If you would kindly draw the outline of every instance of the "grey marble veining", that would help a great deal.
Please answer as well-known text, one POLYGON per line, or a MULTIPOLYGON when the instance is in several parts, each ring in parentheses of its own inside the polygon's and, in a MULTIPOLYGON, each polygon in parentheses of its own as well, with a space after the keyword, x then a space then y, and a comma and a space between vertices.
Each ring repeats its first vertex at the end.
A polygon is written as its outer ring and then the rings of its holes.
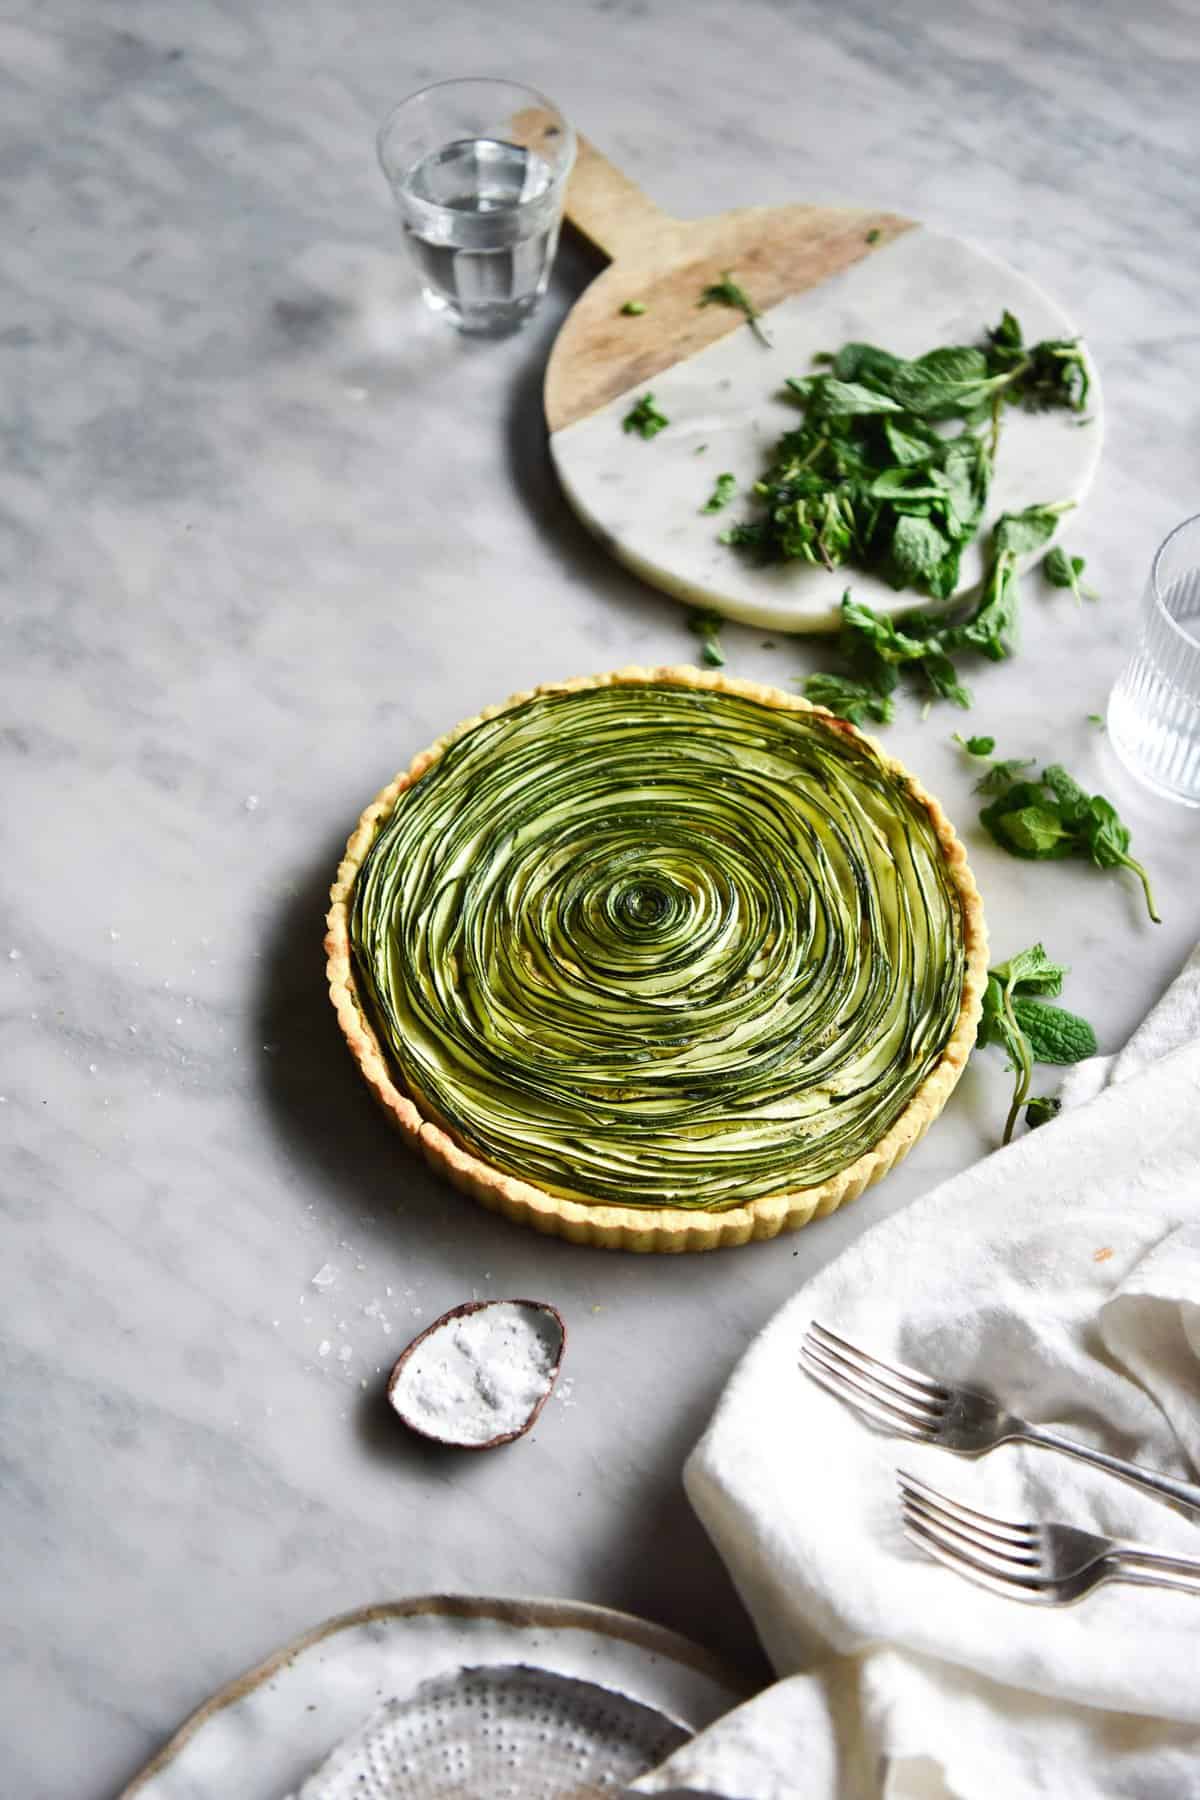
MULTIPOLYGON (((1200 502, 1194 153, 1200 26, 1192 5, 936 0, 922 7, 648 0, 562 7, 350 0, 339 7, 49 0, 0 18, 0 174, 6 205, 0 300, 0 552, 5 621, 0 979, 3 1061, 0 1769, 22 1800, 111 1793, 212 1688, 321 1616, 379 1597, 436 1588, 553 1593, 632 1607, 756 1665, 745 1617, 679 1490, 679 1467, 741 1347, 796 1285, 872 1222, 991 1148, 1005 1101, 1000 1058, 977 1058, 938 1128, 885 1186, 797 1238, 701 1260, 620 1259, 541 1240, 493 1220, 420 1169, 373 1111, 333 1030, 320 967, 323 895, 349 824, 391 772, 449 724, 538 679, 690 654, 681 612, 606 560, 563 505, 545 455, 539 376, 557 322, 590 273, 584 253, 565 245, 545 309, 524 336, 499 346, 461 341, 420 310, 371 149, 375 120, 414 85, 485 66, 540 84, 671 211, 812 197, 888 206, 967 235, 1026 271, 1083 323, 1106 386, 1107 446, 1093 494, 1069 535, 1104 596, 1092 609, 1028 584, 1021 662, 972 672, 977 724, 1014 752, 1054 753, 1119 799, 1156 874, 1165 924, 1148 926, 1134 885, 1084 868, 1025 868, 981 842, 945 711, 907 711, 888 736, 967 828, 998 954, 1040 937, 1074 964, 1068 991, 1113 1048, 1157 996, 1199 931, 1200 821, 1133 793, 1084 715, 1103 706, 1154 543, 1200 502), (571 1334, 562 1386, 531 1439, 490 1457, 448 1458, 403 1437, 381 1403, 381 1372, 418 1326, 471 1293, 544 1295, 562 1308, 571 1334)), ((729 627, 725 648, 736 672, 787 682, 816 652, 729 627)))

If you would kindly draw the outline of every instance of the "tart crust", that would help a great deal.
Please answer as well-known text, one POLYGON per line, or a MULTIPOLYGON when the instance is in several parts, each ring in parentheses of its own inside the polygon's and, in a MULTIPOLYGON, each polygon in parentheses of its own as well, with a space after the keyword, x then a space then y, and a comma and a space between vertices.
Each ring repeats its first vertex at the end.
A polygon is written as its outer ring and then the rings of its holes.
POLYGON ((350 947, 349 916, 356 879, 372 843, 402 794, 440 758, 448 746, 483 722, 541 695, 612 685, 667 684, 728 692, 782 710, 813 712, 850 737, 865 738, 855 727, 803 699, 773 687, 689 667, 630 668, 602 675, 542 684, 466 720, 421 753, 367 806, 350 838, 332 888, 325 943, 330 994, 344 1036, 365 1080, 393 1123, 437 1171, 489 1209, 547 1234, 598 1247, 643 1252, 699 1251, 739 1245, 795 1229, 853 1199, 902 1160, 941 1111, 960 1076, 975 1040, 987 970, 987 940, 981 900, 962 846, 939 803, 873 738, 865 737, 881 761, 928 813, 960 900, 964 935, 965 971, 960 1008, 950 1036, 936 1064, 885 1135, 845 1169, 815 1186, 764 1196, 718 1213, 693 1209, 625 1207, 564 1199, 498 1170, 470 1153, 442 1127, 423 1116, 411 1097, 398 1086, 357 993, 350 947))

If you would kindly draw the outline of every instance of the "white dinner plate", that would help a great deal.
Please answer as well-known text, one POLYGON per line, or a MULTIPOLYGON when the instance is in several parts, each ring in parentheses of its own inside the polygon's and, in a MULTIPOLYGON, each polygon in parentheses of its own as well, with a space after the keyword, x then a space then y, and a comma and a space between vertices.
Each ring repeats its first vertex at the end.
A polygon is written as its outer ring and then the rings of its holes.
POLYGON ((382 1604, 343 1615, 311 1630, 220 1690, 193 1714, 122 1795, 123 1800, 280 1800, 387 1699, 411 1693, 422 1681, 469 1666, 522 1663, 616 1689, 697 1731, 746 1698, 749 1689, 711 1654, 680 1636, 631 1615, 574 1602, 435 1595, 382 1604))

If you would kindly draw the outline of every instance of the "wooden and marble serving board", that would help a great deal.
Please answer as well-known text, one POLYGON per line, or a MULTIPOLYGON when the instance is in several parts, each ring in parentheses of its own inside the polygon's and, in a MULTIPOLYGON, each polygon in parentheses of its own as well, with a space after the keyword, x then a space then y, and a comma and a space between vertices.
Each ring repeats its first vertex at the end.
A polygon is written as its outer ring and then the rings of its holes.
MULTIPOLYGON (((1007 307, 1019 317, 1028 339, 1076 334, 1065 312, 1026 277, 966 242, 888 211, 809 205, 746 208, 690 222, 669 218, 583 139, 567 195, 567 218, 610 262, 572 308, 554 344, 543 388, 552 455, 566 496, 583 521, 623 564, 673 597, 773 631, 799 632, 833 627, 849 573, 795 565, 761 567, 718 541, 724 525, 752 511, 741 499, 716 516, 701 513, 719 473, 733 473, 741 495, 761 473, 770 445, 799 420, 795 405, 780 397, 785 376, 811 373, 813 355, 854 339, 873 340, 901 354, 916 355, 939 344, 977 342, 1007 307), (761 312, 772 347, 764 347, 738 310, 698 302, 703 289, 730 270, 761 312), (649 441, 621 429, 631 403, 648 390, 671 423, 649 441), (627 300, 645 305, 636 317, 621 313, 627 300)), ((1095 387, 1086 430, 1074 415, 1007 413, 989 515, 1043 501, 1083 498, 1098 461, 1103 430, 1095 387)), ((854 571, 856 596, 892 613, 912 606, 914 597, 854 571)), ((982 572, 982 536, 963 558, 962 593, 976 586, 982 572)))

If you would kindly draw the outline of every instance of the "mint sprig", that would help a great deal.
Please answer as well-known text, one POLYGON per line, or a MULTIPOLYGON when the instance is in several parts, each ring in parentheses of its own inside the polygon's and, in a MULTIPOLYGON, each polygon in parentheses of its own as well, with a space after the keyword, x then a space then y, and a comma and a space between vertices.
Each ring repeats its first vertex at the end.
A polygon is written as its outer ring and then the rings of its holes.
POLYGON ((1030 1099, 1034 1063, 1070 1065, 1094 1054, 1098 1046, 1094 1031, 1086 1020, 1049 1002, 1060 994, 1067 968, 1052 961, 1039 943, 989 970, 976 1046, 998 1045, 1005 1049, 1016 1080, 1002 1139, 1003 1144, 1010 1143, 1022 1106, 1031 1105, 1038 1116, 1029 1123, 1045 1123, 1051 1102, 1030 1099))

